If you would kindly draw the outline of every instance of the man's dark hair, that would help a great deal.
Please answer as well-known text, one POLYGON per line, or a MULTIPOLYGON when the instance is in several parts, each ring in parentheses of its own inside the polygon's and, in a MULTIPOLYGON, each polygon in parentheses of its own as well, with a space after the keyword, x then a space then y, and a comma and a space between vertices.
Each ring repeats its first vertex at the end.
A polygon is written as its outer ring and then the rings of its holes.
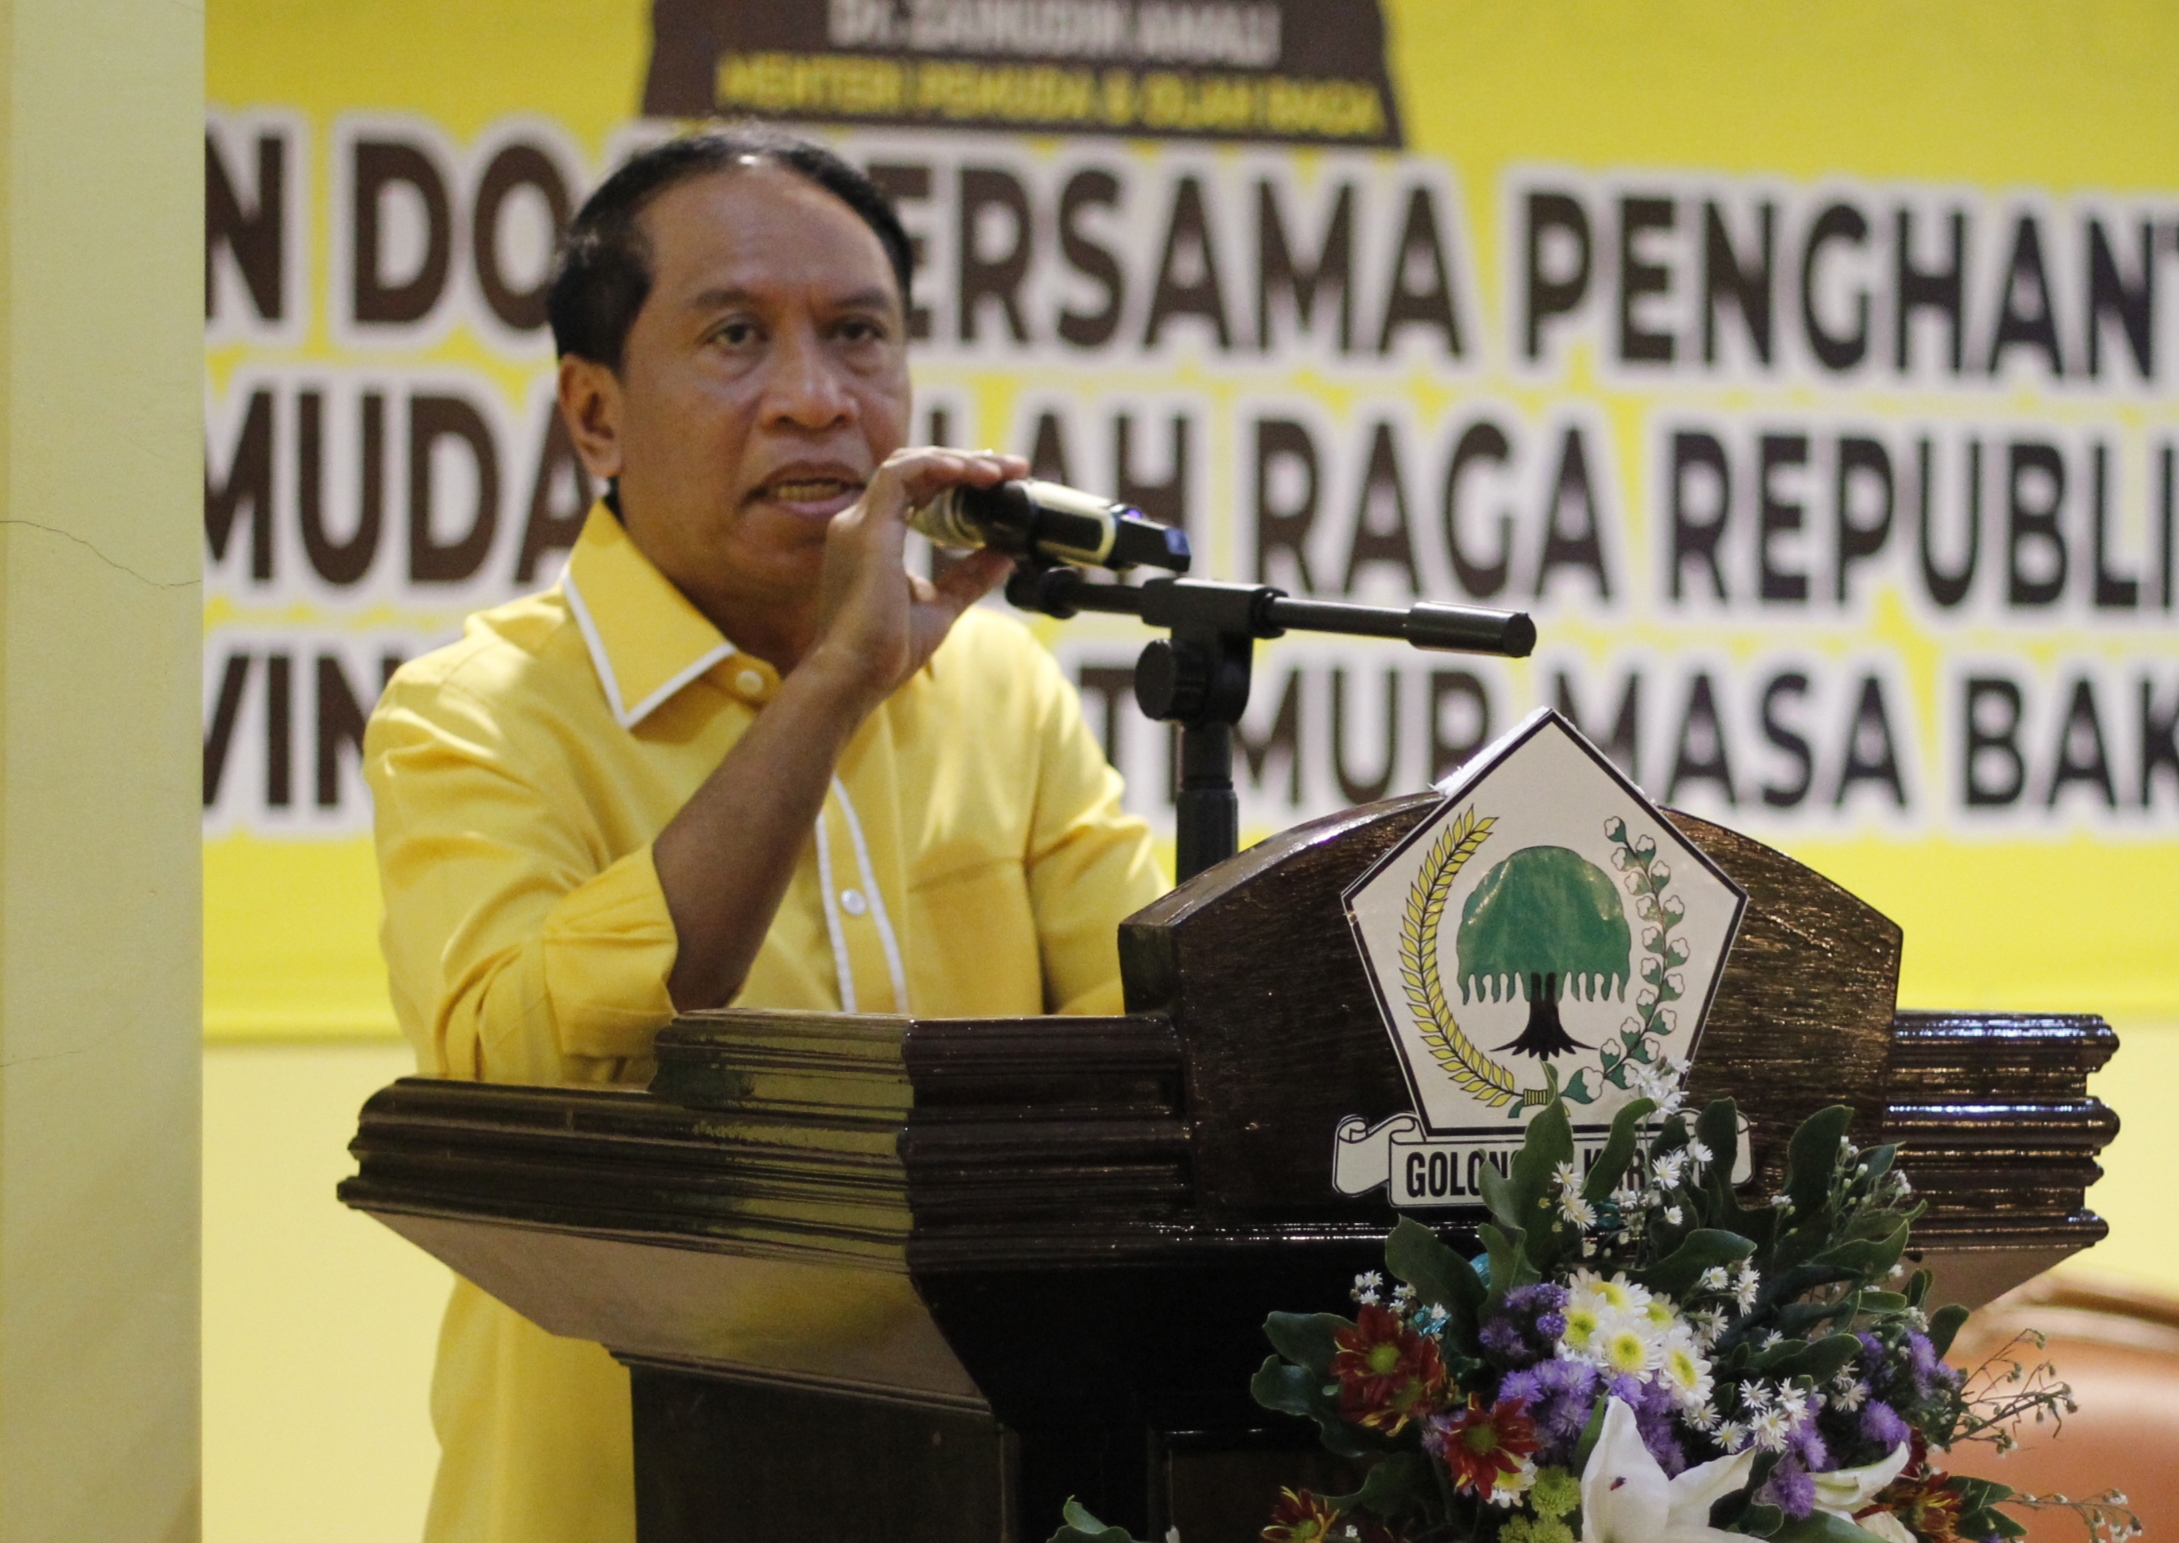
POLYGON ((590 195, 571 223, 556 255, 548 295, 549 317, 557 352, 621 369, 627 335, 651 288, 650 250, 638 218, 661 193, 690 178, 759 161, 780 166, 839 198, 875 232, 890 262, 905 307, 911 284, 913 256, 909 238, 887 198, 865 174, 822 146, 764 125, 741 123, 678 137, 632 156, 590 195))

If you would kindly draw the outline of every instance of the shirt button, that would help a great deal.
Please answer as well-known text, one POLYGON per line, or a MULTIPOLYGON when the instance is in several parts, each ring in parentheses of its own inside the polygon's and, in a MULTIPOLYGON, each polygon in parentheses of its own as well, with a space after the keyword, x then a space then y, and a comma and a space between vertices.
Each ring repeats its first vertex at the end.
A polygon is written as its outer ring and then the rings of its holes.
POLYGON ((841 908, 851 917, 861 917, 867 911, 867 902, 861 891, 852 887, 842 891, 840 897, 841 908))
POLYGON ((735 676, 734 683, 738 692, 749 697, 761 697, 765 691, 765 679, 759 672, 753 669, 744 669, 735 676))

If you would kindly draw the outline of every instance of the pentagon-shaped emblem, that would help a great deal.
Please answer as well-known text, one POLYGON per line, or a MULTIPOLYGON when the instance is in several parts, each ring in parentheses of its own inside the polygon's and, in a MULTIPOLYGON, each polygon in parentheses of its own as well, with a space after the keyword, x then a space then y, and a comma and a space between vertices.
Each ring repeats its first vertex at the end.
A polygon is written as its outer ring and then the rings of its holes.
POLYGON ((1343 1122, 1335 1142, 1335 1188, 1353 1195, 1387 1183, 1395 1205, 1478 1205, 1477 1164, 1504 1165, 1521 1141, 1527 1117, 1558 1093, 1566 1099, 1580 1146, 1599 1148, 1615 1111, 1636 1096, 1676 1097, 1745 906, 1746 895, 1693 845, 1561 715, 1545 708, 1473 759, 1446 785, 1443 805, 1347 890, 1345 904, 1416 1110, 1369 1128, 1357 1117, 1343 1122))

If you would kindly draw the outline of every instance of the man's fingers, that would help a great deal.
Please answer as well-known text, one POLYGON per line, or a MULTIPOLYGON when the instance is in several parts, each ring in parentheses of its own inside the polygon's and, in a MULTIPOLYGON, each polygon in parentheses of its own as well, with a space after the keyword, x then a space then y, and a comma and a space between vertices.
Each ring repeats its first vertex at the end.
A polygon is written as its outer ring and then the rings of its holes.
POLYGON ((960 485, 984 487, 1028 475, 1028 463, 1021 456, 984 451, 971 452, 935 447, 898 450, 888 457, 872 484, 874 489, 879 478, 896 479, 910 508, 927 503, 949 488, 960 485))
POLYGON ((938 649, 959 617, 1008 572, 1012 564, 1003 555, 981 550, 964 558, 935 582, 923 581, 911 587, 911 595, 919 602, 911 608, 912 669, 921 668, 938 649))
POLYGON ((969 554, 946 571, 934 584, 937 599, 949 605, 956 615, 981 598, 1006 577, 1012 567, 1012 561, 1003 554, 989 550, 980 550, 969 554))

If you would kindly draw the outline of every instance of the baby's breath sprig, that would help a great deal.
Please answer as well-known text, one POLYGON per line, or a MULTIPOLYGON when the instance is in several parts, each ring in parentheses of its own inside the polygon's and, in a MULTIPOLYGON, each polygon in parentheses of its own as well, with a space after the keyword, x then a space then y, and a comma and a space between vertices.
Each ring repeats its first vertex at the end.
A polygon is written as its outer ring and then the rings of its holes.
POLYGON ((2036 1330, 2022 1330, 1968 1372, 1959 1391, 1960 1413, 1953 1440, 1991 1442, 2002 1455, 2017 1447, 2017 1430, 2024 1422, 2049 1423, 2054 1433, 2062 1428, 2064 1417, 2078 1410, 2069 1384, 2059 1380, 2051 1362, 2030 1359, 2047 1348, 2046 1336, 2036 1330))
POLYGON ((2127 1495, 2114 1488, 2083 1499, 2072 1499, 2062 1494, 2038 1495, 2014 1494, 2001 1503, 2009 1508, 2072 1512, 2083 1524, 2092 1543, 2123 1543, 2141 1536, 2143 1529, 2139 1516, 2132 1510, 2127 1495))

